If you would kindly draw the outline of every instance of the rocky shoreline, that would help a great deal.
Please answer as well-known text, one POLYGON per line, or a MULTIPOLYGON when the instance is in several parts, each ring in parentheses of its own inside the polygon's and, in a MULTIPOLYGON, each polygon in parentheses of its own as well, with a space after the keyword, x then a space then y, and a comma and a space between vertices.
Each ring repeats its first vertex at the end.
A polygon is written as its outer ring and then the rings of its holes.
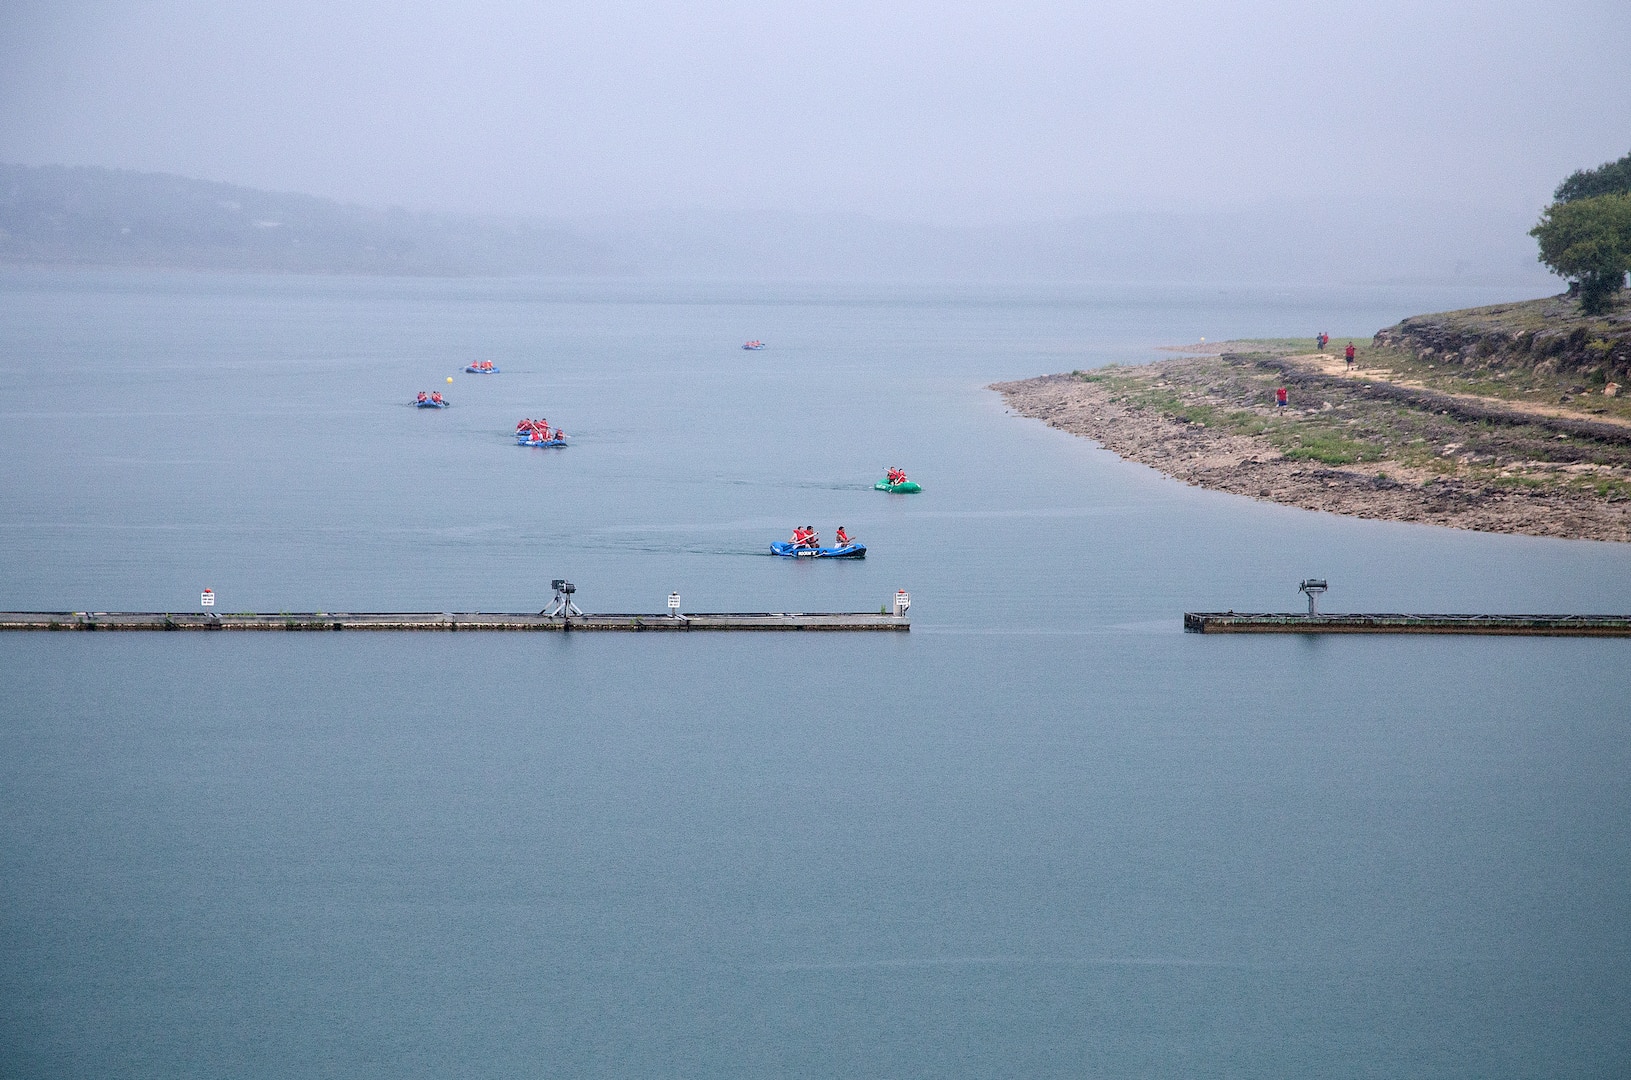
POLYGON ((1606 314, 1590 317, 1580 312, 1577 297, 1564 294, 1541 299, 1410 317, 1375 334, 1374 344, 1467 369, 1483 367, 1523 368, 1565 374, 1600 386, 1607 382, 1631 383, 1631 297, 1621 297, 1606 314))
POLYGON ((1631 541, 1631 437, 1623 447, 1552 428, 1536 432, 1519 416, 1505 433, 1486 416, 1462 418, 1373 394, 1374 386, 1355 384, 1352 396, 1310 381, 1298 387, 1304 408, 1276 409, 1262 387, 1297 379, 1272 357, 1225 355, 1114 369, 1111 373, 1079 372, 994 384, 1013 411, 1094 441, 1121 457, 1149 466, 1184 483, 1311 510, 1490 532, 1622 542, 1631 541), (1327 432, 1360 432, 1390 424, 1412 437, 1396 441, 1410 452, 1352 435, 1342 444, 1327 432), (1478 443, 1492 428, 1507 441, 1500 448, 1478 443))

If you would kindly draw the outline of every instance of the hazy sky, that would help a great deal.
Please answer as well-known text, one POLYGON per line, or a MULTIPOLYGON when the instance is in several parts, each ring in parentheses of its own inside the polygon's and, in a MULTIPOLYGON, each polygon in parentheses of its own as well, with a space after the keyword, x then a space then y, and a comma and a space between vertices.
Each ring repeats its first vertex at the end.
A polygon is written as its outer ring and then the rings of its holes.
POLYGON ((0 161, 125 166, 408 207, 564 216, 675 208, 842 211, 950 224, 1053 218, 1107 210, 1239 208, 1285 198, 1313 202, 1463 199, 1496 206, 1539 206, 1564 174, 1631 151, 1631 0, 1101 0, 714 2, 653 0, 251 3, 222 0, 0 0, 0 161))

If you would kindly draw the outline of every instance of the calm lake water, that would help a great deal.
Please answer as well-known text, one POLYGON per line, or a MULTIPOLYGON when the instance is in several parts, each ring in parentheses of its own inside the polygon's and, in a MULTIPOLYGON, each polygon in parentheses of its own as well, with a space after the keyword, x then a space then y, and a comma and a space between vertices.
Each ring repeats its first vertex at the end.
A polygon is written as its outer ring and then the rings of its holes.
POLYGON ((5 271, 0 277, 1 608, 193 610, 204 586, 234 610, 538 610, 564 575, 588 611, 659 611, 674 590, 690 610, 869 610, 910 589, 911 635, 12 635, 0 639, 0 1067, 4 1077, 1502 1077, 1627 1075, 1631 1061, 1631 643, 1540 639, 1227 639, 1182 634, 1184 609, 1295 610, 1301 576, 1330 578, 1329 610, 1631 611, 1631 546, 1483 535, 1319 515, 1187 488, 1005 410, 990 381, 1160 356, 1153 347, 1208 337, 1367 334, 1408 314, 1513 298, 1498 291, 922 287, 347 280, 5 271), (794 564, 763 553, 802 523, 848 527, 871 546, 864 563, 794 564), (541 414, 573 435, 564 452, 514 447, 514 421, 541 414), (891 463, 925 485, 909 498, 869 490, 891 463), (453 408, 412 410, 413 392, 438 387, 453 408), (478 357, 504 369, 491 379, 458 373, 478 357))

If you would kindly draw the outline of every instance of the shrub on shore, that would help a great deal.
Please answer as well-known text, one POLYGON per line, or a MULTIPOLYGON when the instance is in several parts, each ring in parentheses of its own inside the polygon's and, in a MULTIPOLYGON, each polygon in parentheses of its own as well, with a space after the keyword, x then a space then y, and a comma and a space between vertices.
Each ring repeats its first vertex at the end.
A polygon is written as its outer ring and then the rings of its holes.
POLYGON ((1556 190, 1554 203, 1545 209, 1540 222, 1529 233, 1540 243, 1539 259, 1555 273, 1571 282, 1571 291, 1579 294, 1582 312, 1593 316, 1610 311, 1631 269, 1631 152, 1624 157, 1591 170, 1580 170, 1568 177, 1556 190))
POLYGON ((1611 194, 1554 204, 1546 209, 1540 223, 1530 232, 1540 244, 1540 260, 1556 273, 1578 284, 1582 312, 1601 315, 1611 308, 1631 268, 1631 195, 1611 194))

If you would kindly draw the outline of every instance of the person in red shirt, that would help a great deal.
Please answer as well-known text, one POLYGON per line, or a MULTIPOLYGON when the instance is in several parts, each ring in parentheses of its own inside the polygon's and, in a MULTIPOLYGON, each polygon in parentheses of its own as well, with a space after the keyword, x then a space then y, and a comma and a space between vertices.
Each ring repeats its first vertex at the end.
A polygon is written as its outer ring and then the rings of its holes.
POLYGON ((1346 347, 1345 352, 1345 358, 1347 366, 1351 369, 1355 363, 1356 351, 1355 347, 1351 341, 1346 347))

